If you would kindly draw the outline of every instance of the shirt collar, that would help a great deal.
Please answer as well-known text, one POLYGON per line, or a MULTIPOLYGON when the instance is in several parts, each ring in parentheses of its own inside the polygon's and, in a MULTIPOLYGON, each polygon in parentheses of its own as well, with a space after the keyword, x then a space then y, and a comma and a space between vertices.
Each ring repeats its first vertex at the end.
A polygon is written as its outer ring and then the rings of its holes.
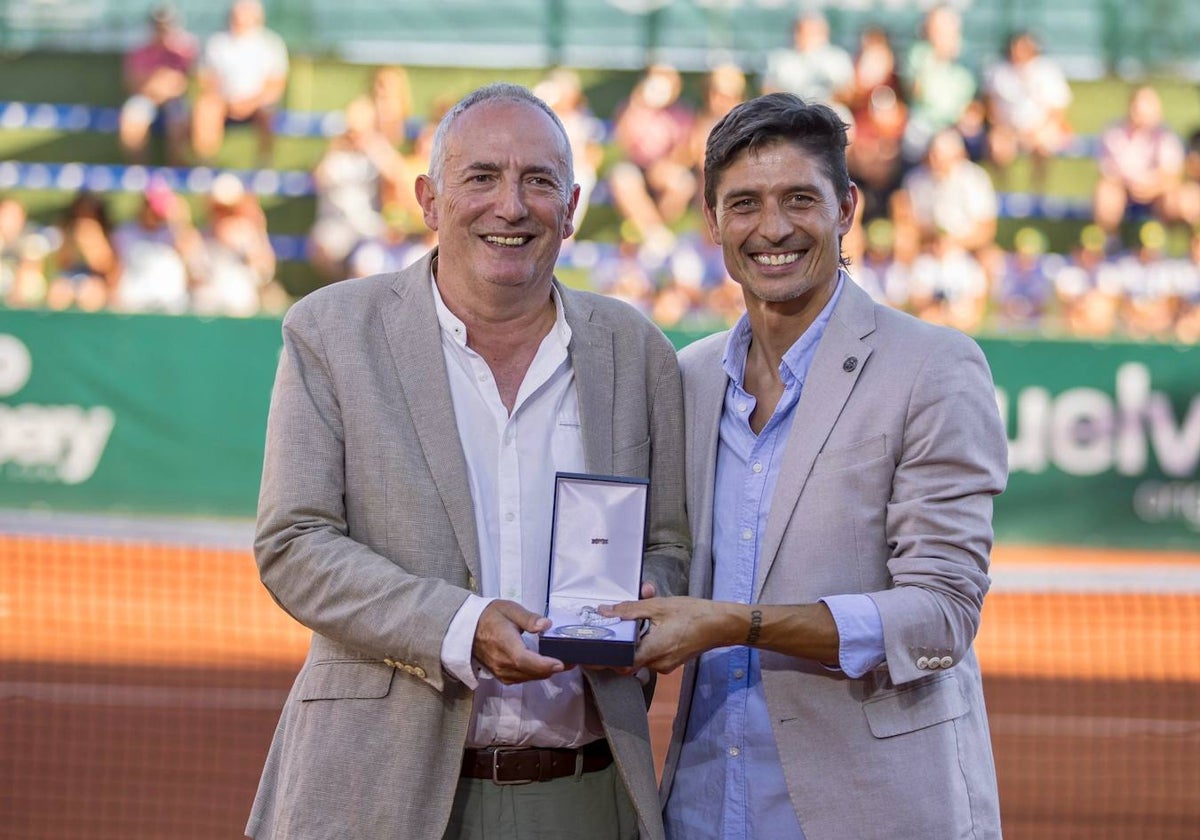
MULTIPOLYGON (((430 280, 438 320, 442 333, 464 349, 467 345, 467 332, 465 324, 446 305, 438 288, 431 263, 430 280)), ((563 348, 568 347, 572 336, 571 328, 567 321, 561 296, 556 284, 551 284, 551 295, 555 307, 556 319, 551 331, 563 348)))
MULTIPOLYGON (((839 299, 847 276, 844 270, 839 269, 839 278, 834 292, 815 320, 785 353, 780 364, 780 374, 785 382, 803 378, 811 361, 814 349, 821 339, 839 299)), ((744 312, 731 331, 727 343, 722 365, 727 376, 739 385, 743 384, 748 350, 752 336, 748 316, 744 312)))

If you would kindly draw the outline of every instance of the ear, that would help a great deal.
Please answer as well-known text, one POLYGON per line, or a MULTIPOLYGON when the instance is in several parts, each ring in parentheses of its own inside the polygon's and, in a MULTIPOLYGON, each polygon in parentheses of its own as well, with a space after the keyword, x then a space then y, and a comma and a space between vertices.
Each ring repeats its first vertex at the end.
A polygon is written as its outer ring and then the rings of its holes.
POLYGON ((574 234, 575 230, 573 219, 579 200, 581 192, 579 184, 574 184, 571 192, 563 228, 563 237, 564 241, 574 234))
POLYGON ((432 179, 426 174, 422 174, 417 177, 415 184, 415 194, 423 212, 423 216, 426 226, 432 231, 437 231, 438 227, 437 196, 437 189, 432 179))
POLYGON ((852 180, 849 185, 849 190, 846 198, 839 203, 839 222, 838 226, 839 234, 843 236, 849 232, 854 222, 856 209, 859 201, 859 191, 857 186, 852 180))
POLYGON ((721 243, 719 224, 716 211, 713 210, 705 200, 702 207, 705 221, 711 239, 714 244, 720 245, 721 243))

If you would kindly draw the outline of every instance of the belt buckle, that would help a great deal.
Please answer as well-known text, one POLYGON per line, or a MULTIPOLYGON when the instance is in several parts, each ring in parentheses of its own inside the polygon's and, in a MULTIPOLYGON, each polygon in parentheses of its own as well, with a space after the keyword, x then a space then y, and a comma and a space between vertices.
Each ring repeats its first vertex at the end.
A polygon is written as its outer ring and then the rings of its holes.
POLYGON ((521 752, 525 750, 521 748, 513 748, 497 747, 492 749, 492 783, 498 786, 514 786, 530 784, 535 780, 531 779, 500 780, 499 776, 499 759, 502 754, 521 752))

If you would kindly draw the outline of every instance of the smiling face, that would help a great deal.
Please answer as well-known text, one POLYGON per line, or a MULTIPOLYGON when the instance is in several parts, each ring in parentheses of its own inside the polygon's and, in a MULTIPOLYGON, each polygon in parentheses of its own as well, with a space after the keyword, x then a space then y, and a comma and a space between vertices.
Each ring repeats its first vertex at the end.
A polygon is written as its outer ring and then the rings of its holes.
POLYGON ((786 311, 819 311, 836 287, 840 257, 840 238, 851 228, 858 192, 852 183, 847 197, 839 201, 832 182, 818 158, 793 143, 781 140, 740 152, 721 173, 715 186, 714 205, 705 207, 705 217, 714 240, 722 247, 725 263, 731 277, 742 285, 747 307, 783 304, 786 311))
POLYGON ((578 188, 571 183, 568 141, 548 116, 532 104, 508 100, 491 100, 474 105, 456 118, 446 134, 443 161, 434 178, 423 174, 417 181, 417 193, 427 225, 439 235, 439 277, 477 293, 495 292, 495 287, 548 287, 562 242, 574 232, 571 220, 578 197, 578 188))

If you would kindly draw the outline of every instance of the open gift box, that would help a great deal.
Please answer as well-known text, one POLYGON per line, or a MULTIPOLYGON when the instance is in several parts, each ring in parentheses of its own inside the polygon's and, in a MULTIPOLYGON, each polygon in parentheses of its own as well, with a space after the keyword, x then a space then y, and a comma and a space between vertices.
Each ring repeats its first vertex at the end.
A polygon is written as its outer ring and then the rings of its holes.
POLYGON ((556 473, 547 610, 552 626, 540 635, 539 653, 573 664, 618 666, 632 666, 641 622, 602 617, 597 607, 639 599, 646 528, 648 479, 568 473, 556 473))

